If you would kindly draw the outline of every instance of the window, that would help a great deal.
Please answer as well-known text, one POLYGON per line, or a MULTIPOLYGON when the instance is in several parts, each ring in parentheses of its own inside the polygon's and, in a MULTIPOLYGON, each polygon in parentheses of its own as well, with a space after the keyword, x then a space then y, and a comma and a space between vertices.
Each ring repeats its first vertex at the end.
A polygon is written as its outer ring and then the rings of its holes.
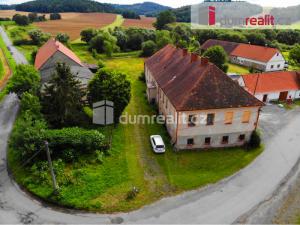
POLYGON ((196 124, 196 116, 194 115, 189 115, 188 122, 188 126, 190 127, 194 127, 196 124))
POLYGON ((274 67, 274 65, 271 65, 271 69, 275 68, 274 67))
POLYGON ((210 145, 211 143, 211 139, 212 138, 208 137, 206 138, 205 139, 205 145, 210 145))
POLYGON ((279 53, 277 53, 277 56, 279 56, 279 53))
POLYGON ((251 111, 246 111, 243 113, 242 122, 243 123, 249 123, 250 121, 251 115, 251 111))
POLYGON ((207 125, 214 125, 214 120, 215 114, 208 114, 207 117, 207 125))
POLYGON ((165 104, 167 110, 168 108, 168 100, 166 98, 166 106, 165 104))
POLYGON ((277 68, 280 68, 280 64, 279 65, 278 63, 277 68))
POLYGON ((229 142, 229 136, 223 136, 222 140, 222 144, 228 144, 229 142))
POLYGON ((225 124, 232 124, 234 113, 232 112, 226 112, 225 117, 225 124))
POLYGON ((187 145, 191 145, 189 146, 194 145, 194 139, 192 138, 188 139, 187 140, 187 145))
POLYGON ((245 140, 245 134, 241 134, 239 137, 239 141, 242 142, 245 140))

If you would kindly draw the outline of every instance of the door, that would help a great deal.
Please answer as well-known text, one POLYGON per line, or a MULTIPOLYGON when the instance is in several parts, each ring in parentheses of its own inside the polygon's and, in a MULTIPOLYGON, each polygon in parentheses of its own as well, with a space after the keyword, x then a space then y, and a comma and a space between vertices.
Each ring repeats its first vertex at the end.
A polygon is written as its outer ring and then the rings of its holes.
POLYGON ((268 98, 268 95, 267 94, 263 96, 263 102, 266 102, 268 98))
POLYGON ((288 96, 288 91, 284 92, 281 92, 279 97, 279 101, 286 101, 288 96))

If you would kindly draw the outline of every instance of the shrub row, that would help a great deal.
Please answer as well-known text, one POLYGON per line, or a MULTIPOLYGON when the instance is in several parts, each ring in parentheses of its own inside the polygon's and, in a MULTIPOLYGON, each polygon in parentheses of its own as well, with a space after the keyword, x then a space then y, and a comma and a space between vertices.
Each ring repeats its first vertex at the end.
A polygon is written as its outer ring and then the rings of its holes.
POLYGON ((71 128, 66 128, 59 130, 47 130, 45 133, 45 138, 49 143, 50 149, 57 151, 63 151, 67 149, 73 149, 80 152, 90 152, 98 150, 101 150, 105 148, 105 140, 104 135, 99 132, 95 130, 86 130, 76 127, 71 128))

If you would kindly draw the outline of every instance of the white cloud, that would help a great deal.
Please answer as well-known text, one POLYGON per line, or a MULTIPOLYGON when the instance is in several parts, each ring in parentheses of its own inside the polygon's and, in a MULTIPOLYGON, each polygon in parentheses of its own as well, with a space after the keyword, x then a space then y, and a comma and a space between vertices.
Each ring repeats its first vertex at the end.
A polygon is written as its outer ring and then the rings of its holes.
MULTIPOLYGON (((286 1, 280 0, 248 0, 248 2, 259 4, 263 6, 284 7, 290 6, 292 5, 296 5, 300 4, 300 0, 284 0, 286 1)), ((203 1, 204 0, 163 0, 165 1, 159 0, 148 0, 150 1, 169 6, 176 8, 175 7, 185 6, 184 5, 196 4, 203 1)), ((143 2, 143 0, 128 0, 124 1, 116 0, 97 0, 100 2, 112 3, 119 4, 130 4, 143 2)), ((0 4, 12 4, 24 2, 27 0, 0 0, 0 4)))

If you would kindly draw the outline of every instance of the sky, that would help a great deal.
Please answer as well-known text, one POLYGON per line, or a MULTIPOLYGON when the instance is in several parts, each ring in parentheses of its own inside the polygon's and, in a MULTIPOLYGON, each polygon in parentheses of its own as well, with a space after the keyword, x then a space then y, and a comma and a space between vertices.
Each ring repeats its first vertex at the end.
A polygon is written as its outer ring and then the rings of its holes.
MULTIPOLYGON (((249 2, 258 4, 264 6, 280 7, 284 7, 296 5, 300 5, 300 0, 246 0, 249 2)), ((148 0, 146 1, 150 1, 169 6, 175 8, 186 5, 195 4, 196 4, 203 1, 204 0, 148 0)), ((100 2, 112 3, 119 4, 129 4, 140 3, 144 1, 142 0, 97 0, 100 2)), ((0 0, 0 4, 12 4, 26 2, 26 0, 0 0)))

